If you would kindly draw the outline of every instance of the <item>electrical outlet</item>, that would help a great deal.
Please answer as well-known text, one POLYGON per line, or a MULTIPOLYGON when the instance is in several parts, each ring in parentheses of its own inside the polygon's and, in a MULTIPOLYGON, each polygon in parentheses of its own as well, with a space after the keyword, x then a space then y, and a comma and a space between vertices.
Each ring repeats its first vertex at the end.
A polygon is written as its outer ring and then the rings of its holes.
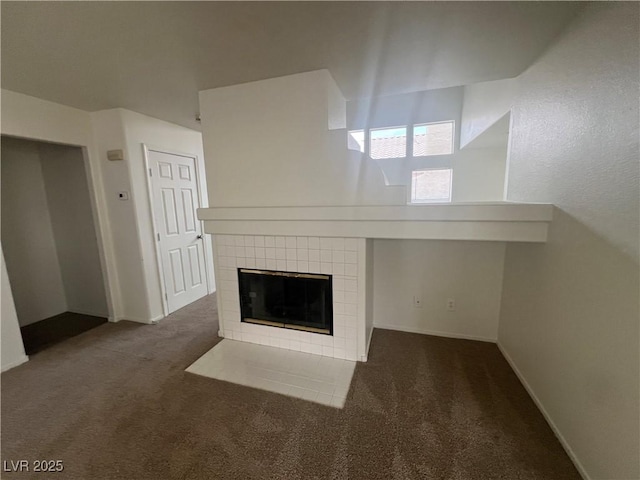
POLYGON ((422 308, 422 301, 420 297, 416 296, 414 296, 413 299, 413 304, 414 308, 422 308))
POLYGON ((447 311, 455 311, 456 309, 456 305, 455 300, 454 298, 450 298, 448 299, 447 300, 447 305, 446 303, 447 309, 447 311))

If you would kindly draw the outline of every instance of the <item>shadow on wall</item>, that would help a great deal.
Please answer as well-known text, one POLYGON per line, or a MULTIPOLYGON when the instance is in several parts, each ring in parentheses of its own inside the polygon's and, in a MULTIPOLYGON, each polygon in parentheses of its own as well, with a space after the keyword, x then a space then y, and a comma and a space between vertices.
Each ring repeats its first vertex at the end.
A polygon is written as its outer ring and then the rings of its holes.
POLYGON ((637 478, 640 429, 640 395, 639 316, 640 269, 636 260, 562 210, 556 208, 546 244, 508 244, 506 252, 502 304, 498 338, 501 346, 511 358, 585 469, 595 478, 637 478), (610 458, 607 470, 602 472, 601 455, 606 450, 610 458), (615 439, 616 448, 611 446, 611 439, 615 439))

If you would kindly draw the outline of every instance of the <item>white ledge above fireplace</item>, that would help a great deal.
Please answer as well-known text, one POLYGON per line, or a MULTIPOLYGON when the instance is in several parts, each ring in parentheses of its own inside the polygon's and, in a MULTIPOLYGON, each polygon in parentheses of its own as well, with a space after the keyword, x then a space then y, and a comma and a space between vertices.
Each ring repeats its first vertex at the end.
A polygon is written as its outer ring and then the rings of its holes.
POLYGON ((460 203, 394 206, 327 206, 305 207, 227 207, 203 208, 198 210, 198 218, 204 222, 206 232, 210 234, 222 234, 279 235, 367 238, 500 241, 519 242, 546 242, 548 226, 552 219, 553 205, 545 204, 497 202, 493 203, 460 203))

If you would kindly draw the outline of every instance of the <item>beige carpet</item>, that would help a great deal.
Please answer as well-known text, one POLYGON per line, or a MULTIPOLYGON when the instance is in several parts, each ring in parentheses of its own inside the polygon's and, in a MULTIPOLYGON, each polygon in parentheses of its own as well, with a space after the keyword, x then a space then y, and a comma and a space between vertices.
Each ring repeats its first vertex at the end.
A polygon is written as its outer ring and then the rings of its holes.
POLYGON ((368 364, 358 364, 344 410, 186 373, 184 369, 218 342, 214 297, 208 297, 153 326, 130 323, 106 324, 35 355, 29 363, 2 374, 2 460, 63 460, 65 469, 59 474, 3 473, 1 478, 104 479, 445 479, 533 479, 556 480, 581 478, 495 345, 380 330, 375 330, 368 364))

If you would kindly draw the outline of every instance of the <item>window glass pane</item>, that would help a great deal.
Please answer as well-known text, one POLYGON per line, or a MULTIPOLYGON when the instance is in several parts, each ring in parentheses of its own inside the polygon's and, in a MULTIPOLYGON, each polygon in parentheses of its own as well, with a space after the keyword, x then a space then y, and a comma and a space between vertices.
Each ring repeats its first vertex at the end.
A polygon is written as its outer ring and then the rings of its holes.
POLYGON ((397 128, 375 129, 370 130, 370 156, 375 159, 394 158, 399 158, 406 157, 406 127, 399 127, 397 128))
POLYGON ((444 122, 422 125, 414 125, 413 150, 413 156, 419 156, 442 155, 452 154, 453 150, 454 122, 444 122))
POLYGON ((451 202, 452 169, 435 169, 433 170, 421 170, 412 172, 411 201, 415 203, 444 202, 451 202))
POLYGON ((364 130, 356 130, 348 132, 348 150, 355 150, 364 153, 365 139, 364 130))

